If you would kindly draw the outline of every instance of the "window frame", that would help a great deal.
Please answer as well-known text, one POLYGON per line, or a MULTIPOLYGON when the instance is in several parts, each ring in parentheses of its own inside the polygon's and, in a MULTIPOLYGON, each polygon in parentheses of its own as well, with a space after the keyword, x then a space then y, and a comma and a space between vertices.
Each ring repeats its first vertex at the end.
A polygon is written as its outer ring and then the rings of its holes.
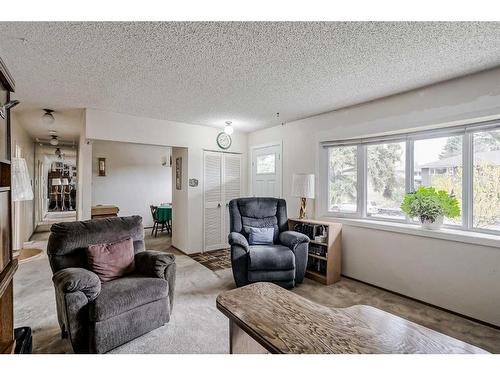
POLYGON ((398 223, 404 223, 408 222, 408 218, 405 214, 405 218, 393 218, 395 219, 388 218, 368 216, 367 212, 368 192, 367 186, 368 176, 368 146, 375 145, 395 143, 400 143, 405 142, 405 193, 409 192, 408 179, 407 181, 408 175, 407 171, 408 167, 406 159, 407 157, 407 150, 408 144, 404 138, 396 139, 398 138, 392 139, 392 138, 388 141, 381 141, 366 143, 361 147, 364 148, 363 161, 364 174, 363 181, 364 185, 362 186, 363 190, 363 199, 364 199, 362 215, 361 218, 369 220, 380 221, 384 221, 398 223))
MULTIPOLYGON (((360 176, 359 153, 360 151, 358 146, 356 149, 356 212, 346 211, 330 211, 327 205, 326 211, 336 215, 333 216, 348 218, 357 218, 357 212, 359 211, 360 203, 360 176)), ((328 165, 328 160, 327 162, 327 169, 326 178, 327 182, 330 180, 330 169, 328 165)), ((326 190, 326 194, 325 199, 328 205, 329 196, 328 183, 327 183, 326 190)), ((329 148, 326 148, 326 159, 329 160, 329 148)), ((334 146, 337 147, 341 147, 344 145, 334 146)), ((352 146, 351 144, 347 146, 352 146)))
POLYGON ((500 120, 491 121, 464 125, 412 132, 399 133, 390 135, 324 142, 320 142, 320 160, 319 165, 320 171, 319 208, 322 216, 335 218, 358 219, 376 222, 387 222, 407 224, 419 227, 419 223, 412 220, 407 216, 403 219, 393 219, 367 216, 367 179, 368 175, 367 150, 367 145, 401 142, 405 142, 405 192, 414 191, 414 145, 414 141, 462 135, 462 166, 463 170, 462 183, 462 224, 443 224, 443 228, 496 235, 500 235, 500 230, 477 228, 473 226, 474 185, 473 187, 474 159, 473 139, 474 133, 500 129, 500 120), (343 146, 357 146, 357 212, 337 212, 329 210, 328 202, 329 166, 328 156, 330 147, 340 147, 343 146))
POLYGON ((268 175, 272 175, 276 174, 276 165, 277 157, 276 153, 267 153, 269 154, 256 155, 256 158, 255 173, 257 175, 263 176, 268 175), (267 157, 272 155, 273 157, 273 171, 271 172, 259 173, 258 170, 259 165, 258 164, 258 158, 261 157, 267 157))

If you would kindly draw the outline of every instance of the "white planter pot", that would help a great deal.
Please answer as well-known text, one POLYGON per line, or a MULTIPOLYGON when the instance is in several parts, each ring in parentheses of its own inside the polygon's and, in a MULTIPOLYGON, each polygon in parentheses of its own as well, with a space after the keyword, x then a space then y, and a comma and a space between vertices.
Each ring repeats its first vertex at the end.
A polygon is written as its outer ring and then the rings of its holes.
POLYGON ((434 222, 432 222, 429 220, 427 220, 421 221, 421 225, 423 229, 436 230, 441 228, 443 224, 443 216, 438 216, 434 222))

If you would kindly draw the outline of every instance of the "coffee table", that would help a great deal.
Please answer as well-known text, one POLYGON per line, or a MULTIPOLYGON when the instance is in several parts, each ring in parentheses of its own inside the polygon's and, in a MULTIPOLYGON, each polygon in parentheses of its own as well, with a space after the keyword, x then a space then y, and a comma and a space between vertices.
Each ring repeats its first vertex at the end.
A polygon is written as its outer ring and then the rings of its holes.
POLYGON ((296 354, 307 353, 311 354, 398 353, 488 353, 481 349, 371 306, 357 305, 345 308, 330 308, 310 301, 292 292, 270 283, 255 283, 244 287, 224 292, 217 297, 217 308, 229 318, 230 330, 230 353, 287 353, 296 354))

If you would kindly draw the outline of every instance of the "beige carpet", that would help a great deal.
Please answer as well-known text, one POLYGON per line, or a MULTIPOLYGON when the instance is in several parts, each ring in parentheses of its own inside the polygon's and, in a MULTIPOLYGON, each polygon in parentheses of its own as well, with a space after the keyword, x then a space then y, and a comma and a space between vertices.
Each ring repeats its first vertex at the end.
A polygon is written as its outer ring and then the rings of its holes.
MULTIPOLYGON (((212 271, 185 255, 170 248, 170 237, 163 233, 152 239, 147 230, 146 239, 147 248, 175 253, 177 257, 177 279, 174 309, 170 323, 114 350, 113 353, 228 353, 229 348, 228 335, 228 321, 215 307, 215 298, 221 292, 235 287, 230 269, 212 271)), ((320 304, 335 307, 345 307, 357 304, 365 304, 374 306, 435 330, 495 353, 500 353, 500 330, 489 327, 370 286, 348 279, 343 279, 338 283, 328 286, 324 286, 309 280, 293 291, 320 304)), ((72 353, 67 340, 61 340, 56 314, 54 293, 51 280, 51 272, 45 251, 42 257, 20 265, 14 281, 15 292, 14 301, 16 326, 31 326, 33 330, 33 352, 38 353, 72 353)), ((32 238, 34 242, 29 246, 46 249, 47 233, 39 233, 32 238)))
POLYGON ((42 256, 44 252, 42 249, 30 248, 24 248, 14 252, 14 257, 18 259, 19 264, 21 264, 35 259, 42 256))

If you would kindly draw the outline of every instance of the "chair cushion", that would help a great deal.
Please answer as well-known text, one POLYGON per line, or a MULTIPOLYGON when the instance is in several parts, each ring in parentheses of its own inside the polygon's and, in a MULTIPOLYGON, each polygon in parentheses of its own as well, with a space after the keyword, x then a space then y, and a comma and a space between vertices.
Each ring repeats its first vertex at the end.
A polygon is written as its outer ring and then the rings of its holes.
POLYGON ((266 228, 244 227, 249 233, 248 240, 249 245, 272 245, 274 238, 274 228, 266 228))
POLYGON ((295 268, 295 257, 293 252, 287 247, 280 245, 256 245, 252 246, 249 246, 248 265, 248 270, 290 270, 295 268))
POLYGON ((96 274, 102 282, 107 282, 121 277, 134 271, 135 267, 134 260, 134 250, 132 238, 127 239, 112 243, 94 244, 88 246, 87 253, 88 261, 90 269, 96 274))
POLYGON ((243 233, 248 240, 250 233, 250 228, 273 228, 273 243, 278 243, 279 235, 279 228, 277 224, 277 220, 276 216, 260 218, 256 218, 246 217, 242 216, 241 220, 243 225, 243 233))
POLYGON ((116 279, 103 284, 100 295, 93 301, 89 303, 89 320, 93 322, 102 321, 118 315, 148 303, 168 297, 168 283, 165 279, 145 277, 134 275, 116 279))
POLYGON ((47 250, 52 271, 56 272, 61 269, 71 267, 88 268, 86 250, 90 244, 110 243, 132 237, 135 254, 144 250, 144 229, 142 223, 142 217, 138 216, 131 216, 129 217, 115 217, 96 219, 86 221, 64 222, 53 224, 51 227, 51 234, 48 241, 47 250))
POLYGON ((238 205, 241 216, 247 217, 258 218, 272 217, 277 215, 278 210, 278 206, 279 200, 274 198, 243 198, 238 200, 238 205))

